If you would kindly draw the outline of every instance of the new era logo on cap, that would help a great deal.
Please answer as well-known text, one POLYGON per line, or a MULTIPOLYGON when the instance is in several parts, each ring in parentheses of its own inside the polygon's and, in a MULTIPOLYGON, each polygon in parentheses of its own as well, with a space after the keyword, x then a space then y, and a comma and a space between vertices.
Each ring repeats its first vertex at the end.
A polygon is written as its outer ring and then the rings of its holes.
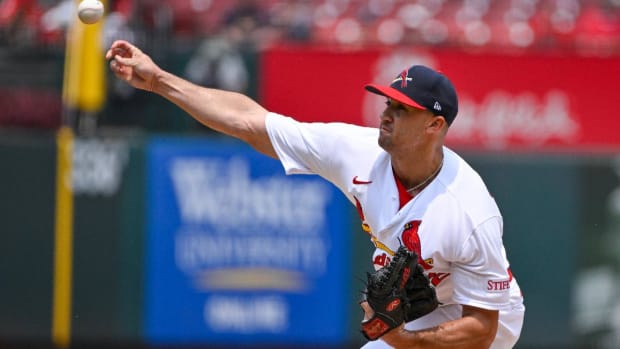
POLYGON ((458 111, 458 99, 454 87, 448 78, 442 74, 428 67, 420 65, 414 65, 400 73, 392 82, 390 86, 385 86, 373 84, 369 84, 365 86, 368 91, 388 97, 410 106, 431 111, 433 114, 443 116, 449 125, 453 122, 458 111))

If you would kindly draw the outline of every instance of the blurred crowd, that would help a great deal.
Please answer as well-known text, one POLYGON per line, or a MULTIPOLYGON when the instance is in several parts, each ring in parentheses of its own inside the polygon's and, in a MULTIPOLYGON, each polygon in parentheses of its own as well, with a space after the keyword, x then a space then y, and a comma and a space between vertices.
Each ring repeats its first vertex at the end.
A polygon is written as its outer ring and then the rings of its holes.
MULTIPOLYGON (((103 25, 103 45, 107 47, 112 39, 128 39, 138 44, 169 70, 199 84, 242 92, 253 97, 258 95, 255 70, 259 52, 272 44, 362 47, 420 46, 521 53, 543 51, 600 56, 616 56, 620 54, 620 0, 106 0, 106 16, 103 25)), ((0 0, 0 127, 56 128, 61 121, 63 106, 60 96, 62 87, 64 54, 68 29, 76 20, 77 0, 0 0)), ((186 129, 195 125, 178 125, 174 113, 179 112, 156 99, 148 98, 116 80, 110 79, 106 108, 97 122, 123 126, 130 125, 150 129, 186 129)))
MULTIPOLYGON (((614 54, 620 52, 620 0, 330 0, 108 0, 108 26, 112 32, 127 27, 137 31, 165 33, 178 40, 197 39, 207 36, 226 35, 229 39, 261 46, 283 42, 356 45, 384 45, 415 44, 468 47, 484 47, 508 49, 574 49, 595 54, 614 54)), ((62 45, 65 29, 72 18, 76 0, 0 0, 0 30, 3 45, 62 45)))

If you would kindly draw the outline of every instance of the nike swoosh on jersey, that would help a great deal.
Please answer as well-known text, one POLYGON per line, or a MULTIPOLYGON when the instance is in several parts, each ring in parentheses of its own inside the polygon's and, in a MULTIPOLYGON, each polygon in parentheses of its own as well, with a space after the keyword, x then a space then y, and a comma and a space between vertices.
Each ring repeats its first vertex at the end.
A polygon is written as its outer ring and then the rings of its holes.
POLYGON ((358 176, 355 176, 353 179, 353 184, 357 185, 364 184, 368 184, 372 183, 372 181, 368 181, 358 180, 358 176))

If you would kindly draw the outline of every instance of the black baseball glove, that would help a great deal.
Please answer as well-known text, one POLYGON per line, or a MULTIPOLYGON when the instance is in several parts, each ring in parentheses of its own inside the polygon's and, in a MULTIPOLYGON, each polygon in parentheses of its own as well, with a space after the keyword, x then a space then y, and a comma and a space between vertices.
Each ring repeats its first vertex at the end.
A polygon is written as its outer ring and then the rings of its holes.
POLYGON ((417 263, 417 255, 416 257, 416 262, 412 272, 405 285, 406 296, 405 317, 405 322, 409 322, 417 319, 435 310, 439 304, 434 286, 430 282, 421 265, 417 263))
POLYGON ((428 279, 423 273, 423 269, 417 262, 417 255, 402 245, 397 251, 388 265, 372 273, 367 273, 367 281, 366 290, 362 292, 362 302, 366 301, 374 311, 373 317, 362 322, 361 331, 368 340, 375 340, 405 322, 411 321, 429 313, 435 309, 438 305, 435 291, 428 279))

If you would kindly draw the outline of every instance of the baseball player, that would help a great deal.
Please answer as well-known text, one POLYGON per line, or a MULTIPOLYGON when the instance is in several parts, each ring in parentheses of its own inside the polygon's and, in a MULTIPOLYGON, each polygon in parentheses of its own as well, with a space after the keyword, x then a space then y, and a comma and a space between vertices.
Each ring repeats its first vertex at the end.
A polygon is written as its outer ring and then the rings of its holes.
MULTIPOLYGON (((215 130, 243 140, 262 153, 280 160, 287 174, 315 173, 336 185, 357 208, 365 231, 376 248, 372 260, 376 270, 385 267, 402 244, 415 255, 440 305, 429 313, 411 321, 398 320, 380 331, 378 338, 372 338, 363 348, 512 348, 520 335, 524 314, 523 299, 517 282, 510 270, 502 240, 502 215, 480 176, 458 155, 444 145, 445 136, 456 116, 458 108, 457 96, 452 84, 444 75, 424 66, 407 67, 388 85, 367 85, 365 89, 386 99, 386 107, 380 118, 379 129, 339 123, 304 123, 269 111, 242 94, 200 87, 163 70, 138 48, 125 41, 115 41, 105 55, 115 75, 137 88, 157 93, 183 109, 198 121, 215 130)), ((361 301, 365 315, 362 325, 375 318, 375 311, 368 301, 361 301)))

